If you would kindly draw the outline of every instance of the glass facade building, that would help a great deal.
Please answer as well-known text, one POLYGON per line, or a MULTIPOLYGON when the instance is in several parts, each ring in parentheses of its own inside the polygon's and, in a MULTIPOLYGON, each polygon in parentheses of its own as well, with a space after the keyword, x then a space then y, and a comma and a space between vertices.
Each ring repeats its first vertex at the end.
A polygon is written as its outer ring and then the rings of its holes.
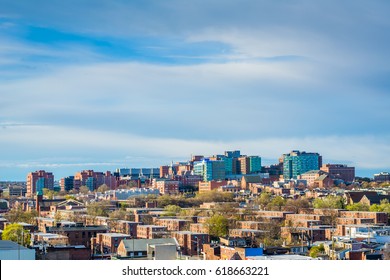
POLYGON ((221 180, 225 179, 225 161, 223 160, 214 160, 204 159, 204 160, 196 162, 194 162, 194 166, 193 170, 195 175, 199 175, 203 177, 203 181, 221 180))
POLYGON ((261 172, 261 157, 257 156, 249 156, 250 169, 250 173, 257 173, 261 172))
POLYGON ((322 164, 322 157, 317 153, 309 153, 297 151, 293 151, 288 154, 283 154, 283 173, 284 179, 297 179, 298 176, 306 172, 313 170, 319 170, 322 164))

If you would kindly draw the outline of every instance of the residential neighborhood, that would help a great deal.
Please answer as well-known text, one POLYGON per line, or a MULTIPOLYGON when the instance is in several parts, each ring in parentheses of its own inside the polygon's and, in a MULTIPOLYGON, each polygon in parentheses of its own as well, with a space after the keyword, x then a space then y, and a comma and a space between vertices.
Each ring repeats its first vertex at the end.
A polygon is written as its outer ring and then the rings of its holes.
POLYGON ((390 183, 385 172, 374 175, 372 179, 356 177, 354 167, 336 163, 322 163, 322 156, 317 153, 294 151, 282 155, 276 165, 262 167, 261 156, 246 156, 237 150, 207 157, 199 155, 193 156, 186 162, 174 162, 158 168, 119 168, 112 172, 99 172, 91 170, 84 170, 64 178, 55 178, 53 173, 43 170, 28 173, 25 182, 1 182, 0 258, 18 260, 260 260, 264 259, 335 260, 384 260, 390 258, 390 183))

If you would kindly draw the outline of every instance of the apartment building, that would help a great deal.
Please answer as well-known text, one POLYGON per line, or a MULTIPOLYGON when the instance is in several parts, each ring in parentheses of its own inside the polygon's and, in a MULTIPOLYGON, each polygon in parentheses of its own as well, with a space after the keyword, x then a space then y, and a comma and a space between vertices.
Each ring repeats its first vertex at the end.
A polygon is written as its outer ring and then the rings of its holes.
POLYGON ((164 226, 148 225, 137 225, 137 238, 143 239, 147 239, 162 238, 168 236, 167 227, 164 226))
POLYGON ((178 232, 173 232, 171 233, 171 237, 176 239, 181 249, 181 253, 184 255, 189 255, 191 256, 196 255, 200 255, 203 250, 203 245, 210 242, 210 238, 208 234, 205 234, 188 231, 176 231, 178 232))

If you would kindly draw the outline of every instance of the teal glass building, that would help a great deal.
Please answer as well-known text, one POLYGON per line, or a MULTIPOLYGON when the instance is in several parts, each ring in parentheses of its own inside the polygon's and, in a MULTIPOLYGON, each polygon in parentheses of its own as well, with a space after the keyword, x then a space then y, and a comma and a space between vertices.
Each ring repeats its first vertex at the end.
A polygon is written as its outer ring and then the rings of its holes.
POLYGON ((319 170, 322 165, 322 157, 317 153, 309 153, 297 151, 293 151, 288 154, 283 154, 283 173, 284 179, 297 179, 299 175, 300 175, 308 171, 315 170, 319 170))

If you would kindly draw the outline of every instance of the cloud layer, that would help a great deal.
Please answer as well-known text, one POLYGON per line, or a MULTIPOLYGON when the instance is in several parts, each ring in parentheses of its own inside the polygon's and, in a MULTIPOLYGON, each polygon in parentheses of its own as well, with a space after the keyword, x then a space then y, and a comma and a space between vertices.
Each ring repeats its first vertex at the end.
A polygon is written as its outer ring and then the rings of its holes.
POLYGON ((1 0, 0 29, 0 144, 0 179, 24 178, 27 169, 52 168, 62 176, 86 166, 98 169, 126 166, 159 165, 171 160, 183 160, 196 153, 207 154, 221 153, 226 149, 241 149, 243 153, 260 155, 272 162, 292 148, 319 152, 330 161, 345 162, 357 167, 358 173, 366 175, 373 170, 388 170, 389 138, 389 51, 390 39, 387 35, 390 22, 386 13, 390 5, 384 1, 320 1, 299 1, 275 3, 267 1, 199 1, 190 4, 177 1, 146 2, 142 1, 100 1, 96 6, 87 1, 62 1, 38 2, 1 0))

